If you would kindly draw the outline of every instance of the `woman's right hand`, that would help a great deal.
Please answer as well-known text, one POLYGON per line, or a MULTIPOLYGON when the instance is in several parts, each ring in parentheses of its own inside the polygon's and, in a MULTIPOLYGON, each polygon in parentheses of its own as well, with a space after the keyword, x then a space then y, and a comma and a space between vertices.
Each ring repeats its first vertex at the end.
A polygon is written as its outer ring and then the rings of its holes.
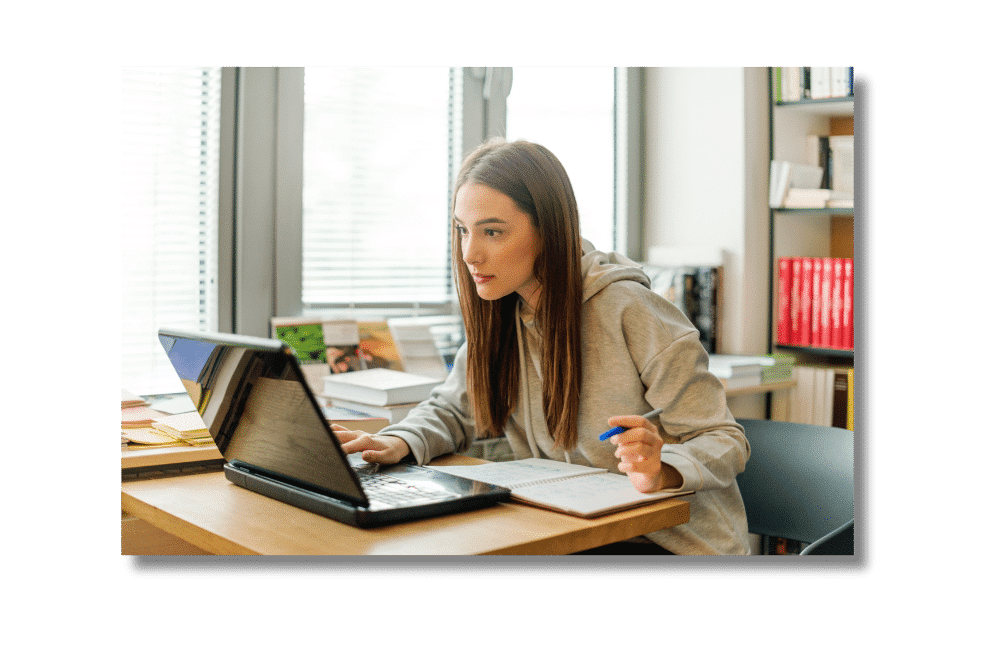
POLYGON ((379 464, 396 464, 410 453, 409 446, 400 438, 392 436, 378 436, 360 431, 351 430, 340 425, 333 424, 332 428, 345 454, 361 452, 361 456, 364 461, 379 464))

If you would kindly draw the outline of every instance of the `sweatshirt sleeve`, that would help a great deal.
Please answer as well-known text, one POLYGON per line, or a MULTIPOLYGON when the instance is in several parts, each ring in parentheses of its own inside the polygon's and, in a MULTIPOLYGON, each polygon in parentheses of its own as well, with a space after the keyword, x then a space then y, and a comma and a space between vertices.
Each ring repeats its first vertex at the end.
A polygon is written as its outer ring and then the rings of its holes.
POLYGON ((464 343, 456 355, 454 366, 444 383, 433 390, 430 397, 413 408, 404 419, 383 429, 378 435, 390 435, 403 439, 410 448, 418 464, 423 465, 441 455, 467 450, 475 438, 475 419, 469 414, 471 410, 466 387, 466 365, 467 351, 464 343))
POLYGON ((741 426, 736 422, 728 408, 724 388, 718 378, 708 371, 708 356, 699 340, 698 332, 685 321, 678 328, 676 308, 665 301, 654 300, 654 304, 646 304, 642 314, 635 313, 631 323, 630 349, 646 390, 646 401, 664 409, 659 421, 666 435, 661 452, 661 460, 677 469, 685 479, 682 489, 696 491, 727 488, 734 483, 736 475, 742 472, 749 457, 750 449, 741 426))

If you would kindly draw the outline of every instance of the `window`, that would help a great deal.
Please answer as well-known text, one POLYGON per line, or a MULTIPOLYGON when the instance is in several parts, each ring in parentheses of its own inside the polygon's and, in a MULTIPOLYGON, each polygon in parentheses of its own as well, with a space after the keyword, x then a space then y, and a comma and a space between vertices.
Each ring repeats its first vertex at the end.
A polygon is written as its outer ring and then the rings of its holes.
POLYGON ((445 303, 451 300, 449 245, 449 185, 450 143, 457 130, 456 92, 453 71, 443 68, 305 68, 304 79, 302 250, 302 302, 305 309, 372 303, 390 304, 445 303))
POLYGON ((415 314, 457 315, 449 252, 451 182, 464 155, 492 133, 505 131, 509 139, 523 137, 548 145, 565 164, 577 194, 583 235, 601 249, 631 251, 639 220, 622 215, 639 204, 621 185, 639 182, 636 119, 623 120, 622 101, 638 111, 638 78, 630 68, 628 92, 614 68, 515 68, 510 93, 502 92, 509 68, 397 68, 132 68, 123 70, 123 298, 122 385, 146 395, 181 389, 156 340, 156 330, 164 326, 267 336, 270 316, 346 310, 360 319, 415 314), (622 133, 628 133, 630 159, 623 159, 622 133), (495 83, 487 94, 482 89, 488 78, 495 83))
POLYGON ((123 68, 122 104, 123 254, 122 333, 122 386, 143 394, 178 391, 181 386, 159 345, 155 331, 164 326, 215 331, 217 324, 217 257, 220 72, 219 68, 123 68))
POLYGON ((513 71, 513 81, 507 103, 507 139, 525 139, 545 145, 560 159, 567 171, 577 198, 582 236, 592 242, 598 250, 614 250, 615 216, 614 192, 615 188, 615 69, 611 67, 598 68, 582 67, 515 67, 513 71))

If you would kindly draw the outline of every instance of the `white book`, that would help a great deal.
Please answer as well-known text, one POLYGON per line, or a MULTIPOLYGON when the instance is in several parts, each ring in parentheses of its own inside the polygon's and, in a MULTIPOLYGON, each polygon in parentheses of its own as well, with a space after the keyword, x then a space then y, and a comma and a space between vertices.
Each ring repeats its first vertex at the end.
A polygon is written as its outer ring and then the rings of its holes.
POLYGON ((854 135, 845 135, 843 136, 833 136, 829 138, 831 153, 830 184, 831 189, 853 195, 854 189, 854 135))
POLYGON ((769 188, 769 203, 771 207, 776 208, 781 207, 790 188, 818 189, 822 181, 823 168, 815 165, 806 165, 784 161, 772 160, 770 169, 771 173, 769 188))
POLYGON ((397 345, 401 362, 405 371, 416 374, 433 378, 439 378, 442 382, 447 378, 448 370, 443 358, 435 343, 430 327, 425 324, 412 324, 407 322, 407 318, 388 320, 388 326, 397 345))
POLYGON ((331 406, 362 413, 372 417, 379 417, 387 419, 390 424, 395 424, 404 419, 418 402, 381 406, 371 405, 343 399, 334 398, 330 398, 331 406))
POLYGON ((669 498, 692 493, 688 491, 660 491, 646 494, 638 491, 626 476, 611 473, 601 468, 588 467, 538 458, 462 466, 434 466, 437 470, 491 484, 510 488, 512 497, 520 501, 584 518, 591 518, 669 498))
POLYGON ((380 406, 403 404, 422 401, 428 398, 433 388, 442 383, 440 379, 387 369, 380 368, 335 374, 325 377, 324 396, 359 402, 365 404, 380 406))
POLYGON ((831 97, 831 67, 817 66, 810 69, 810 77, 811 99, 822 99, 831 97))

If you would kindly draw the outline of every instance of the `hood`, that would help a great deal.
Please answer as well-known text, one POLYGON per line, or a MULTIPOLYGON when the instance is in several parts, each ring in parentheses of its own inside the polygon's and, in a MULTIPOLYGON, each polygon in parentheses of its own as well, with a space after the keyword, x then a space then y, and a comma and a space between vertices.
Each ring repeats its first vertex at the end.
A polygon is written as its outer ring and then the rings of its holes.
POLYGON ((585 302, 613 282, 622 281, 636 281, 649 288, 650 284, 649 279, 642 269, 641 265, 615 252, 608 253, 597 251, 589 241, 583 239, 583 250, 584 254, 581 260, 583 279, 583 298, 585 302))

